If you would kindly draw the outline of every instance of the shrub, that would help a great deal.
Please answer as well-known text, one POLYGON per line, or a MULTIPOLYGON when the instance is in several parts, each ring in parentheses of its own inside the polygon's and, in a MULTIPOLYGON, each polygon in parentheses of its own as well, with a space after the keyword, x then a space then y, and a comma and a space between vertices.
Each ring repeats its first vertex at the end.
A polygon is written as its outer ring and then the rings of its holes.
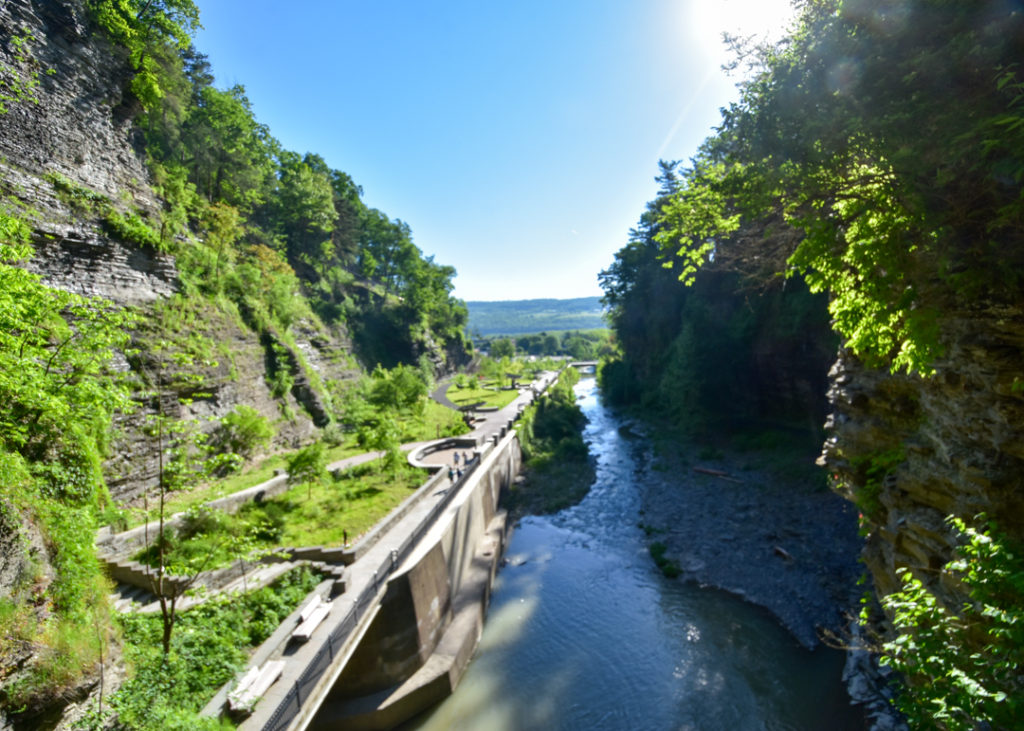
POLYGON ((1001 535, 991 522, 985 531, 968 526, 962 520, 951 517, 947 519, 963 540, 955 558, 942 571, 966 590, 968 597, 959 608, 947 606, 907 568, 899 571, 904 587, 881 600, 890 613, 898 636, 883 645, 883 661, 903 674, 907 682, 898 704, 915 728, 975 729, 980 728, 1024 728, 1024 613, 1024 550, 1001 535))
POLYGON ((250 457, 259 449, 267 446, 276 434, 276 428, 253 407, 241 403, 232 411, 221 419, 221 426, 218 438, 221 444, 228 449, 246 458, 250 457))

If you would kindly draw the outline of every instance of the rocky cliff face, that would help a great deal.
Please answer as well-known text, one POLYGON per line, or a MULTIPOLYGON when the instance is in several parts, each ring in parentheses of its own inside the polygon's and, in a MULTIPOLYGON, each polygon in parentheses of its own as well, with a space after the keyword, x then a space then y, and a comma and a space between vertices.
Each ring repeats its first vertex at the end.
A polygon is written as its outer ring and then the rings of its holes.
POLYGON ((124 305, 151 301, 174 291, 177 275, 171 258, 112 240, 60 200, 47 176, 58 174, 112 200, 152 213, 160 207, 151 190, 145 165, 135 149, 128 102, 123 91, 131 76, 124 56, 89 31, 84 9, 79 2, 40 2, 36 0, 9 0, 0 6, 0 64, 26 78, 33 76, 39 82, 30 99, 8 104, 8 112, 0 117, 0 183, 3 193, 24 205, 34 219, 37 256, 26 266, 42 275, 48 284, 84 294, 102 296, 124 305), (14 38, 24 39, 21 59, 17 54, 14 38))
POLYGON ((941 324, 944 351, 933 377, 899 376, 863 367, 850 353, 842 352, 832 371, 830 395, 834 411, 830 421, 831 435, 825 446, 824 461, 865 515, 869 531, 864 557, 880 594, 887 594, 898 588, 895 571, 903 566, 915 569, 922 580, 932 579, 932 589, 953 602, 949 587, 937 585, 935 571, 951 559, 955 537, 943 520, 950 514, 969 520, 983 511, 1014 539, 1024 538, 1024 393, 1017 388, 1024 359, 1024 309, 1018 306, 981 302, 947 312, 941 324))
MULTIPOLYGON (((151 248, 116 239, 81 199, 82 195, 103 197, 119 209, 157 214, 162 206, 150 187, 149 176, 132 127, 133 101, 124 91, 132 75, 123 52, 108 46, 98 32, 91 32, 81 0, 7 0, 0 4, 0 66, 39 82, 30 99, 7 103, 8 113, 0 115, 0 196, 31 219, 36 254, 25 267, 40 274, 48 285, 138 308, 144 319, 181 287, 174 259, 151 248), (79 190, 77 199, 60 180, 79 190), (23 39, 20 55, 13 39, 23 39)), ((295 447, 309 439, 317 427, 328 423, 327 407, 299 358, 322 380, 352 378, 356 373, 347 336, 341 330, 327 331, 313 323, 298 323, 292 331, 297 350, 270 336, 261 338, 242 324, 214 308, 206 308, 193 323, 191 336, 205 338, 216 351, 207 364, 197 366, 205 395, 182 407, 169 391, 162 400, 172 415, 199 420, 208 429, 240 403, 251 406, 277 425, 276 446, 295 447), (286 394, 274 396, 268 383, 268 372, 285 368, 294 384, 286 394)), ((115 499, 129 500, 157 483, 157 448, 141 429, 154 404, 145 404, 136 413, 119 418, 107 479, 115 499)))

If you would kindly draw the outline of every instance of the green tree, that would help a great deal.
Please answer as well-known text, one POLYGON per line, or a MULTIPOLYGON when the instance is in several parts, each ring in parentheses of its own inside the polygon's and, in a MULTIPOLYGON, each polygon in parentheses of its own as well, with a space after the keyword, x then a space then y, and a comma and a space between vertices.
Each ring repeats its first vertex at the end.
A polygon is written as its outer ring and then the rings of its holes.
POLYGON ((491 357, 500 360, 506 358, 512 358, 515 354, 515 343, 509 338, 498 338, 491 342, 490 347, 490 353, 491 357))
POLYGON ((311 499, 311 492, 314 484, 321 484, 327 479, 326 456, 325 448, 323 442, 314 442, 295 453, 288 459, 287 468, 289 484, 297 485, 306 484, 308 488, 308 498, 311 499))
POLYGON ((379 409, 421 415, 424 409, 428 388, 418 369, 407 365, 401 364, 389 371, 377 366, 372 375, 368 401, 379 409))
POLYGON ((86 666, 103 657, 104 638, 110 630, 106 596, 108 589, 96 559, 94 540, 97 511, 110 504, 101 469, 113 412, 130 407, 126 385, 110 364, 115 352, 124 346, 135 318, 101 300, 81 297, 42 285, 39 277, 16 265, 30 256, 28 223, 5 205, 0 205, 0 395, 4 405, 0 412, 0 522, 15 532, 22 521, 34 523, 44 538, 50 571, 35 577, 45 584, 33 583, 30 596, 24 586, 15 585, 4 595, 0 655, 15 642, 35 647, 32 659, 4 680, 3 692, 9 708, 59 694, 76 683, 86 666), (91 655, 65 640, 86 637, 99 639, 91 655), (44 586, 47 600, 46 617, 26 608, 34 607, 44 586))
POLYGON ((245 404, 239 404, 229 413, 221 419, 221 430, 220 441, 228 450, 248 459, 259 448, 266 447, 274 436, 276 431, 273 425, 254 408, 245 404))
POLYGON ((185 159, 184 163, 199 191, 210 201, 222 201, 247 213, 266 202, 275 180, 278 165, 276 159, 279 147, 265 126, 256 121, 243 86, 237 85, 223 92, 208 85, 200 88, 181 130, 185 159))
POLYGON ((1024 552, 991 524, 983 528, 969 526, 962 519, 948 519, 962 540, 956 558, 941 569, 944 579, 957 582, 967 590, 969 600, 958 606, 949 606, 929 579, 927 583, 906 568, 899 572, 903 587, 882 600, 900 634, 883 645, 883 660, 908 678, 910 691, 902 696, 900 707, 915 727, 928 727, 938 723, 944 728, 967 731, 978 728, 979 721, 999 729, 1020 728, 1024 720, 1024 680, 1020 671, 1024 663, 1024 552), (981 652, 967 653, 963 648, 981 645, 981 652))
POLYGON ((160 67, 154 53, 154 48, 168 45, 179 48, 187 47, 195 30, 199 27, 199 11, 193 0, 87 0, 86 5, 96 20, 107 32, 113 40, 128 49, 130 61, 136 72, 131 84, 132 91, 145 107, 154 108, 165 92, 160 67))
POLYGON ((806 4, 799 30, 779 47, 758 49, 759 71, 742 86, 741 100, 726 110, 723 124, 663 211, 664 231, 658 236, 666 254, 677 261, 684 279, 715 252, 715 241, 738 226, 737 214, 754 221, 778 213, 803 233, 788 253, 788 273, 801 273, 813 291, 830 291, 832 315, 848 346, 870 362, 927 374, 938 347, 936 321, 939 304, 952 298, 967 302, 979 294, 1002 299, 1015 297, 1024 261, 1019 222, 1024 212, 1020 189, 1024 171, 1024 86, 1018 77, 1018 33, 1024 20, 1008 10, 991 13, 981 4, 918 0, 901 4, 899 17, 877 0, 828 1, 806 4), (874 22, 881 18, 887 30, 880 34, 874 22))
MULTIPOLYGON (((150 390, 141 392, 138 398, 155 403, 155 412, 147 416, 147 432, 156 444, 158 477, 157 512, 157 531, 155 537, 156 565, 150 569, 149 577, 153 592, 157 597, 161 613, 162 627, 161 645, 165 656, 169 655, 174 628, 179 617, 178 602, 194 586, 214 555, 215 549, 196 557, 179 558, 171 554, 166 512, 167 494, 186 489, 205 477, 217 473, 234 455, 210 456, 209 434, 200 429, 197 420, 178 418, 179 409, 168 410, 165 404, 168 393, 175 394, 185 391, 189 396, 175 396, 176 405, 187 407, 202 386, 202 376, 195 371, 193 357, 167 341, 158 341, 143 355, 145 362, 137 360, 138 367, 149 382, 150 390)), ((147 549, 151 546, 147 521, 145 537, 147 549)), ((147 493, 145 508, 148 515, 149 507, 147 493)))
POLYGON ((387 411, 380 414, 374 425, 359 435, 359 444, 381 452, 381 464, 384 469, 394 471, 402 463, 402 454, 400 449, 399 432, 398 425, 393 415, 387 411))
POLYGON ((334 206, 334 194, 328 174, 314 169, 309 163, 310 155, 304 160, 294 153, 284 151, 280 157, 280 178, 275 197, 275 211, 274 220, 286 242, 286 250, 289 261, 293 266, 303 263, 315 270, 323 254, 321 245, 329 242, 337 216, 334 206))
POLYGON ((27 257, 31 249, 19 241, 27 237, 27 227, 15 217, 0 213, 0 233, 8 239, 0 242, 0 396, 5 406, 0 412, 0 444, 5 450, 21 454, 37 471, 51 497, 99 505, 106 499, 100 464, 113 412, 130 407, 125 385, 111 374, 108 366, 116 350, 125 347, 134 317, 101 300, 92 300, 41 285, 38 277, 13 264, 27 257))

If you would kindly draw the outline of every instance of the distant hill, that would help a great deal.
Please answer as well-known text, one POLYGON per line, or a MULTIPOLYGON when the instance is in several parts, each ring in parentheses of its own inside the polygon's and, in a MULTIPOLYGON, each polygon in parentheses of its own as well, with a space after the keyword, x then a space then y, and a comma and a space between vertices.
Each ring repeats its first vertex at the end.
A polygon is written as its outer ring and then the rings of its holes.
POLYGON ((506 301, 468 301, 469 321, 469 332, 484 335, 515 335, 567 330, 588 330, 608 327, 602 316, 602 310, 599 296, 569 299, 541 299, 506 301))

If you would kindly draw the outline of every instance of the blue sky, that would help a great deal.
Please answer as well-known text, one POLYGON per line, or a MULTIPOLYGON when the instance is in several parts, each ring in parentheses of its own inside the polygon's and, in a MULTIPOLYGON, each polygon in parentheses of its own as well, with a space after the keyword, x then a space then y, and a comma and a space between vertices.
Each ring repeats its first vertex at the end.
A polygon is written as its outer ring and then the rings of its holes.
POLYGON ((610 263, 656 190, 657 159, 688 159, 719 120, 719 109, 735 96, 735 80, 722 73, 721 30, 755 32, 783 17, 786 0, 515 0, 511 2, 389 0, 198 0, 204 29, 197 34, 196 48, 210 57, 218 86, 244 85, 257 117, 288 150, 318 153, 364 188, 364 202, 410 224, 418 248, 458 270, 454 294, 469 301, 598 295, 597 274, 610 263))

